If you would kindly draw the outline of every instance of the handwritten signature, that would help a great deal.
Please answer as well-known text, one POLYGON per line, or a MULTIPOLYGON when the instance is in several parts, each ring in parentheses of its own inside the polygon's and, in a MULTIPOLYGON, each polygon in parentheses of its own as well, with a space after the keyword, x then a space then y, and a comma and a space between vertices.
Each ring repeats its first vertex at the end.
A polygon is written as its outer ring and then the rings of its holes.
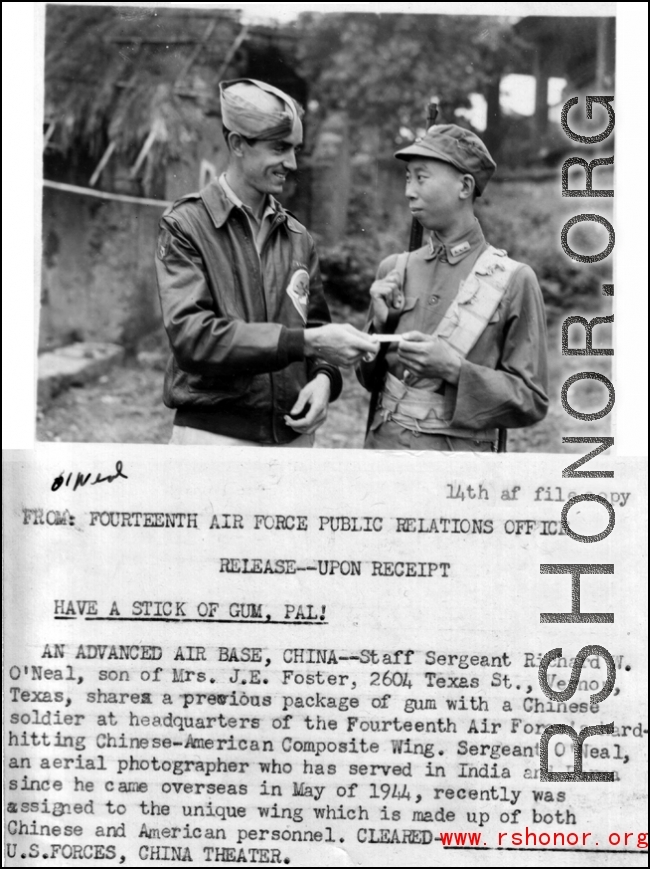
POLYGON ((88 485, 95 485, 99 483, 111 483, 119 478, 128 479, 127 475, 123 473, 123 465, 122 461, 117 461, 115 467, 115 473, 103 476, 99 472, 91 482, 93 472, 85 474, 81 472, 70 472, 66 477, 63 471, 54 480, 51 487, 51 491, 56 491, 62 487, 70 487, 75 491, 79 488, 88 485))

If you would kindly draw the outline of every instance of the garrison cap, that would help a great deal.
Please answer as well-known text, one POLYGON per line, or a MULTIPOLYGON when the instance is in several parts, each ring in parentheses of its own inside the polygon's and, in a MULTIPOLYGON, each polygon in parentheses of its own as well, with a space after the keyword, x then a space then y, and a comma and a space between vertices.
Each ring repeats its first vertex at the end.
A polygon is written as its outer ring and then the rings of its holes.
POLYGON ((424 136, 416 139, 413 144, 396 152, 394 156, 407 161, 414 157, 422 157, 428 159, 436 159, 450 164, 463 173, 471 174, 475 180, 477 195, 481 195, 496 168, 496 164, 482 140, 474 133, 455 124, 435 125, 429 128, 424 136))
POLYGON ((252 139, 279 140, 297 131, 302 136, 302 125, 298 106, 292 98, 276 87, 254 79, 239 79, 221 82, 219 86, 220 94, 222 121, 227 129, 252 139))

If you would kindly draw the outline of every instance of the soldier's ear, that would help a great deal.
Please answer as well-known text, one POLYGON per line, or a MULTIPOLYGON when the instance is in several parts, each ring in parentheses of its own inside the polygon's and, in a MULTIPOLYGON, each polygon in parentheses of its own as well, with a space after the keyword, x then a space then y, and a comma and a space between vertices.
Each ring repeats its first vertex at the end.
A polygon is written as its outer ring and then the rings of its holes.
POLYGON ((475 184, 475 180, 473 176, 467 173, 462 175, 462 183, 460 195, 459 199, 474 201, 475 184))
POLYGON ((240 134, 235 132, 230 132, 228 139, 229 150, 234 154, 241 157, 243 154, 244 137, 240 134))

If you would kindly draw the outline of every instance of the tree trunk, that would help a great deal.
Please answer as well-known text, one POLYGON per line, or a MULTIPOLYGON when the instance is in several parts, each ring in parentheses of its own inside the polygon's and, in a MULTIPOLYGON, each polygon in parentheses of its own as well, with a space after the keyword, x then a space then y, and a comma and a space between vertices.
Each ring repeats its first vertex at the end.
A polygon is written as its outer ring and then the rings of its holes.
POLYGON ((320 235, 325 244, 334 244, 341 240, 345 232, 351 182, 351 171, 349 129, 349 119, 345 112, 332 112, 325 120, 317 133, 315 146, 311 161, 312 167, 312 187, 311 228, 320 235))
POLYGON ((538 49, 535 54, 534 72, 535 76, 535 94, 534 125, 535 135, 538 142, 546 134, 548 126, 548 77, 546 71, 543 66, 540 49, 538 49))
POLYGON ((493 157, 497 157, 500 149, 502 136, 502 117, 500 99, 501 71, 497 70, 493 74, 488 83, 485 95, 487 106, 487 124, 484 136, 485 143, 493 157))

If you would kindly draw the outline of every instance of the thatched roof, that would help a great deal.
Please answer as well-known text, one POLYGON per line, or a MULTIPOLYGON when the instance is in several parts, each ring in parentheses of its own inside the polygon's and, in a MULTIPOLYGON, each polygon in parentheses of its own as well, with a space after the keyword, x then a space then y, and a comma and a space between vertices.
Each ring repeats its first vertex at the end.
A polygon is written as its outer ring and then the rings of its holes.
POLYGON ((149 160, 167 159, 180 153, 196 136, 206 115, 218 114, 218 80, 253 74, 280 85, 299 99, 304 97, 301 81, 293 70, 291 58, 296 37, 285 28, 255 26, 244 28, 237 11, 139 7, 69 6, 47 6, 45 57, 45 122, 51 129, 47 147, 65 156, 78 149, 99 160, 109 144, 118 154, 137 155, 150 137, 149 160))

